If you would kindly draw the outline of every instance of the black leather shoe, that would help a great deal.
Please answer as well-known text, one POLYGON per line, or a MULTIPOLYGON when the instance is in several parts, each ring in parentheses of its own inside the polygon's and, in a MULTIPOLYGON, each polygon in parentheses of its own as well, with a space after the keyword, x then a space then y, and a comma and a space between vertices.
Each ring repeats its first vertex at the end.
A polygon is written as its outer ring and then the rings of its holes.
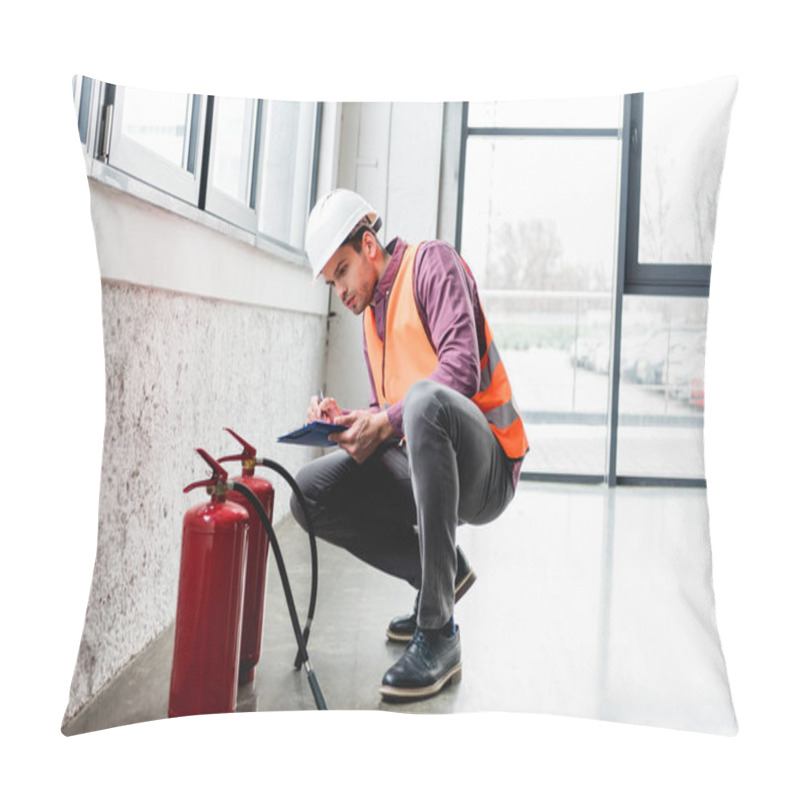
MULTIPOLYGON (((419 593, 417 593, 413 610, 410 614, 396 617, 391 620, 386 631, 387 638, 392 641, 403 642, 411 641, 415 631, 416 626, 419 598, 419 593)), ((455 601, 457 603, 478 578, 467 561, 460 547, 456 546, 457 560, 457 570, 455 582, 455 601)))
POLYGON ((450 681, 460 677, 461 663, 460 632, 457 625, 453 634, 417 629, 410 643, 401 657, 384 675, 380 689, 381 695, 388 700, 417 700, 433 696, 446 686, 450 681))

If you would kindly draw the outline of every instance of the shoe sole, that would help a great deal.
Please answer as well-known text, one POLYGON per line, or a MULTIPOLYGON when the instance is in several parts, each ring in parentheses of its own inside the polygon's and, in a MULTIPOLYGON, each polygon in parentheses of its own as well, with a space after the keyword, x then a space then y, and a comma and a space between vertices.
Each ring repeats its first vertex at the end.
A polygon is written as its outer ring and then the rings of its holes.
POLYGON ((461 678, 461 663, 459 662, 449 670, 437 681, 429 686, 408 688, 381 685, 380 692, 384 699, 399 701, 405 700, 407 701, 425 699, 436 694, 446 687, 451 681, 455 683, 461 678))
MULTIPOLYGON (((471 568, 465 577, 460 582, 456 587, 455 592, 455 602, 457 603, 476 581, 478 577, 471 568)), ((407 634, 398 634, 393 632, 387 627, 386 634, 387 639, 393 642, 410 642, 413 637, 413 633, 407 634)))
POLYGON ((466 576, 462 580, 455 588, 455 602, 457 603, 475 582, 477 578, 474 570, 470 569, 466 576))

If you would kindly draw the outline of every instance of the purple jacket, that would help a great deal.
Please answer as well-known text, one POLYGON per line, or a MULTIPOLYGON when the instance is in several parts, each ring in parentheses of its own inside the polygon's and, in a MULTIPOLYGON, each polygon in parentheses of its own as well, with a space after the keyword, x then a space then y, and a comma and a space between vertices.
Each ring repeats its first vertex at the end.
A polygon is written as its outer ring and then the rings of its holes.
MULTIPOLYGON (((414 287, 423 324, 437 352, 438 364, 430 378, 471 398, 478 391, 480 376, 479 346, 478 337, 483 335, 484 321, 474 280, 464 270, 457 251, 445 242, 433 240, 422 243, 417 252, 414 273, 414 287)), ((397 237, 386 248, 391 254, 390 261, 376 286, 372 301, 377 333, 380 339, 384 339, 387 307, 389 292, 394 283, 407 243, 397 237)), ((402 400, 387 409, 388 418, 399 438, 403 436, 402 400)), ((370 382, 370 409, 380 411, 365 340, 363 346, 370 382)), ((520 472, 520 463, 515 465, 515 478, 520 472)))

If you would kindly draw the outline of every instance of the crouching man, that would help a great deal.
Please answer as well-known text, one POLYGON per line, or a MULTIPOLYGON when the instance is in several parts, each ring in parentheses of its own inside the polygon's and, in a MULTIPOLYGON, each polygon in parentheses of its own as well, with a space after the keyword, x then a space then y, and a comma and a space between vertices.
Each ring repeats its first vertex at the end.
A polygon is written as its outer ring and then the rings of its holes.
MULTIPOLYGON (((302 468, 296 480, 307 499, 315 534, 385 572, 405 580, 418 590, 412 613, 391 619, 386 633, 390 640, 408 643, 403 654, 383 677, 379 692, 387 699, 408 700, 433 696, 461 671, 460 631, 454 620, 454 606, 476 579, 455 538, 459 523, 486 524, 500 515, 513 497, 528 444, 507 376, 482 309, 474 279, 456 250, 440 240, 411 245, 397 238, 383 248, 376 236, 382 221, 371 205, 352 191, 337 189, 320 200, 309 215, 305 248, 315 276, 322 276, 350 312, 363 317, 364 349, 371 386, 370 408, 344 412, 333 398, 312 398, 307 416, 350 426, 333 437, 339 449, 302 468)), ((291 510, 304 528, 308 524, 295 500, 291 510)))

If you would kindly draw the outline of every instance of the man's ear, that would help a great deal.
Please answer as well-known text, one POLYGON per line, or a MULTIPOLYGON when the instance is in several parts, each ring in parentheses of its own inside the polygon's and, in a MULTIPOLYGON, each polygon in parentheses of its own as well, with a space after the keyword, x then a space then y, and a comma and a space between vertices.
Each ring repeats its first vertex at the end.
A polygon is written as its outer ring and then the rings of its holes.
POLYGON ((362 249, 364 253, 369 260, 374 260, 380 251, 375 236, 371 231, 366 230, 362 238, 362 249))

